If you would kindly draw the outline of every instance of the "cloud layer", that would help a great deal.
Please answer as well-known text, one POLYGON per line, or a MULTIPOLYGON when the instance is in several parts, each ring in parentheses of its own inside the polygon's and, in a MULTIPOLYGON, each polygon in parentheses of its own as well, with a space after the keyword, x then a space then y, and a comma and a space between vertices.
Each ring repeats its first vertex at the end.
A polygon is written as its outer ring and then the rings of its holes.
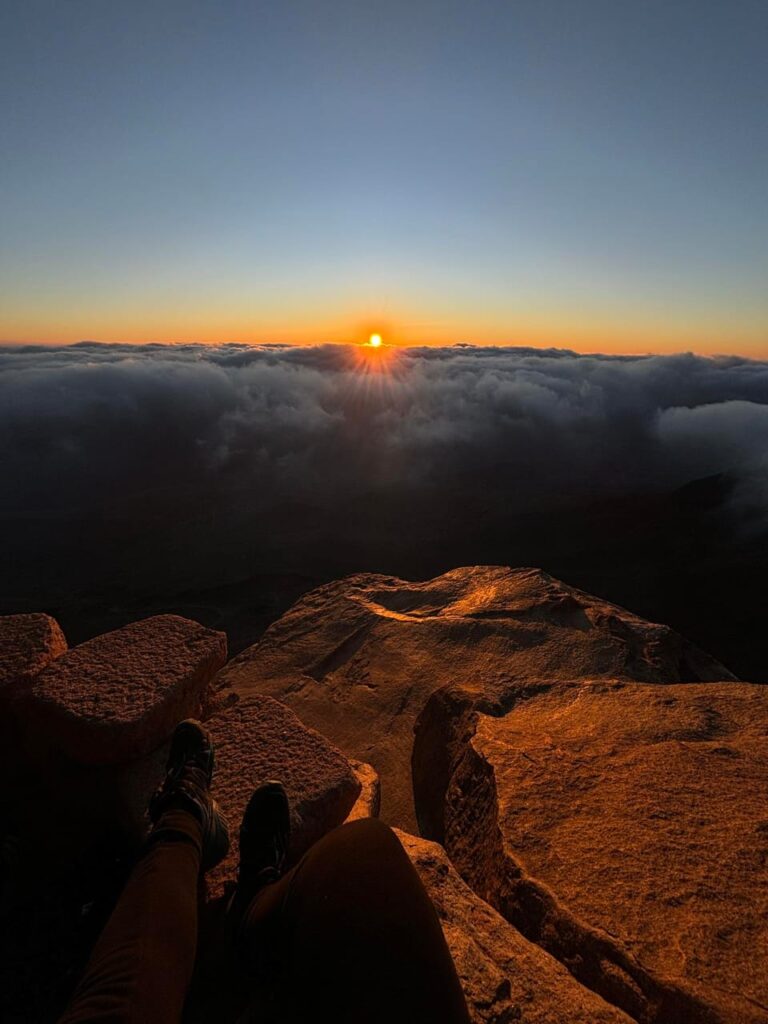
POLYGON ((470 479, 505 494, 516 512, 553 501, 569 501, 676 486, 698 477, 729 469, 754 482, 768 450, 768 364, 736 358, 707 359, 689 355, 635 358, 578 355, 563 351, 461 347, 391 351, 384 370, 349 347, 128 346, 87 343, 61 348, 24 347, 0 349, 0 460, 4 484, 0 500, 2 517, 82 512, 176 493, 180 501, 208 493, 250 493, 255 508, 296 500, 343 512, 343 501, 367 493, 442 491, 470 479))

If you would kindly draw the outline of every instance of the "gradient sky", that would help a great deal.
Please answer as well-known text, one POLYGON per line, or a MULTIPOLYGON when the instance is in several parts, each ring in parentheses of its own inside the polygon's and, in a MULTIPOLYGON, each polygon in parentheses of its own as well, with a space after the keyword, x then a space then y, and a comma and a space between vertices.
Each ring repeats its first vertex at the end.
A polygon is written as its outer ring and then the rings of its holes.
POLYGON ((352 341, 377 328, 395 343, 483 343, 556 345, 580 350, 768 353, 768 4, 765 0, 378 0, 269 0, 130 0, 3 0, 0 17, 0 339, 19 342, 118 341, 352 341))

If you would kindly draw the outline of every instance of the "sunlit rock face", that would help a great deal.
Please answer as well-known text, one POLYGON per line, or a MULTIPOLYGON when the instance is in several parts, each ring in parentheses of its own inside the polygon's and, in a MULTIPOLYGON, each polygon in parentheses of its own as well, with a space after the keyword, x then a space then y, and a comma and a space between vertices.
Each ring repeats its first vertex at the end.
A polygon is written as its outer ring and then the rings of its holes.
POLYGON ((360 785, 360 792, 355 803, 349 813, 346 820, 351 821, 368 817, 379 817, 381 795, 380 780, 378 774, 372 766, 363 762, 352 760, 350 765, 360 785))
POLYGON ((464 991, 473 1024, 511 1024, 516 1021, 537 1024, 630 1024, 631 1018, 576 981, 566 968, 537 945, 526 939, 496 911, 482 900, 464 883, 439 845, 398 831, 398 836, 423 882, 435 906, 464 991))
POLYGON ((535 681, 498 687, 494 692, 447 689, 434 694, 418 721, 413 766, 418 817, 426 834, 443 841, 454 864, 471 887, 531 939, 567 965, 578 979, 639 1021, 731 1022, 737 1024, 768 1020, 768 878, 765 867, 768 850, 768 687, 737 682, 659 685, 607 680, 570 682, 535 681))
POLYGON ((421 584, 373 574, 355 575, 310 592, 268 630, 261 641, 230 663, 218 677, 217 685, 243 693, 264 692, 288 704, 305 723, 323 732, 349 756, 371 763, 381 775, 383 819, 406 828, 414 828, 410 765, 414 722, 432 691, 446 684, 494 685, 511 679, 595 677, 620 678, 662 683, 731 678, 730 672, 667 627, 649 623, 620 608, 561 583, 540 570, 482 566, 457 569, 421 584))

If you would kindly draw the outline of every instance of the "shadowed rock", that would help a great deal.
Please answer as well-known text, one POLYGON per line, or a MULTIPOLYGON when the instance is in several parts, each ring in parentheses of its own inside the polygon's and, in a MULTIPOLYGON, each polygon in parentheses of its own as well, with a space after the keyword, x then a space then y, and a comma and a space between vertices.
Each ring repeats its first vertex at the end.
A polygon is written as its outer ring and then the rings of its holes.
POLYGON ((135 759, 157 747, 169 736, 178 721, 199 712, 210 681, 226 659, 226 636, 178 616, 162 615, 140 621, 98 637, 68 651, 45 668, 31 683, 24 697, 23 713, 52 746, 81 764, 119 763, 135 759))
POLYGON ((244 694, 263 692, 284 701, 306 722, 326 735, 350 756, 371 763, 382 778, 383 819, 405 827, 414 827, 410 772, 413 723, 432 691, 449 683, 488 685, 513 678, 604 676, 659 682, 732 678, 726 669, 665 626, 647 622, 622 609, 569 587, 539 570, 481 566, 457 569, 424 583, 410 583, 392 577, 367 574, 353 576, 308 593, 264 634, 263 640, 231 662, 219 676, 217 686, 244 694))
POLYGON ((213 792, 228 818, 232 834, 232 845, 228 858, 207 876, 211 895, 218 895, 226 881, 235 879, 239 855, 237 834, 244 809, 254 789, 263 782, 274 779, 283 783, 290 799, 292 818, 290 859, 293 863, 321 836, 344 821, 361 793, 361 784, 346 758, 325 738, 302 724, 288 708, 267 696, 248 697, 219 712, 206 722, 215 742, 216 758, 213 792))
POLYGON ((18 687, 27 684, 51 662, 67 651, 67 642, 59 625, 51 616, 41 613, 0 616, 0 699, 12 695, 18 687))
MULTIPOLYGON (((233 702, 205 722, 215 742, 215 769, 212 792, 225 811, 232 830, 233 848, 226 862, 210 877, 212 894, 220 895, 224 881, 236 877, 237 833, 244 808, 255 786, 273 778, 285 783, 292 804, 293 858, 300 856, 317 838, 349 817, 376 816, 378 808, 378 779, 371 766, 349 761, 323 737, 302 725, 289 709, 268 697, 255 697, 233 702)), ((60 756, 56 759, 54 776, 50 781, 53 801, 77 822, 76 837, 97 836, 107 830, 120 835, 134 855, 142 848, 150 822, 146 813, 151 795, 164 778, 171 740, 165 740, 159 747, 128 763, 102 766, 76 764, 60 756)))
POLYGON ((439 845, 397 831, 398 837, 418 872, 435 906, 464 990, 473 1024, 509 1024, 517 1021, 538 1024, 630 1024, 630 1018, 576 981, 566 968, 536 945, 526 939, 496 911, 477 896, 461 879, 439 845))
POLYGON ((435 694, 419 719, 414 755, 414 782, 420 821, 434 838, 443 838, 448 854, 466 881, 520 930, 567 965, 577 978, 640 1021, 768 1022, 768 813, 768 687, 734 682, 659 686, 621 681, 599 680, 498 686, 492 694, 448 689, 435 694))

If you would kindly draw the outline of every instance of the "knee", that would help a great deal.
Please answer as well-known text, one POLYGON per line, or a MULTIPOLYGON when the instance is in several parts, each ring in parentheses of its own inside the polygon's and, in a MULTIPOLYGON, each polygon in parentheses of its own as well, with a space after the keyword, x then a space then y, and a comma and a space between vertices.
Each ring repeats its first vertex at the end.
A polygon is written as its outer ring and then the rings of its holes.
POLYGON ((348 920, 358 920, 359 916, 374 915, 382 928, 387 920, 394 928, 392 915, 399 916, 403 905, 423 906, 428 899, 415 869, 396 835, 390 827, 375 819, 360 819, 341 826, 329 833, 311 848, 298 867, 290 887, 290 904, 292 908, 310 905, 316 908, 316 901, 322 893, 326 910, 336 915, 348 915, 348 920))
POLYGON ((338 831, 344 834, 349 841, 359 846, 373 849, 392 850, 402 850, 402 846, 392 828, 377 818, 368 817, 345 823, 338 831))
POLYGON ((337 862, 343 861, 351 871, 371 874, 384 865, 392 866, 401 862, 409 864, 408 858, 393 830, 379 819, 365 818, 346 823, 327 835, 321 844, 325 852, 337 862))

